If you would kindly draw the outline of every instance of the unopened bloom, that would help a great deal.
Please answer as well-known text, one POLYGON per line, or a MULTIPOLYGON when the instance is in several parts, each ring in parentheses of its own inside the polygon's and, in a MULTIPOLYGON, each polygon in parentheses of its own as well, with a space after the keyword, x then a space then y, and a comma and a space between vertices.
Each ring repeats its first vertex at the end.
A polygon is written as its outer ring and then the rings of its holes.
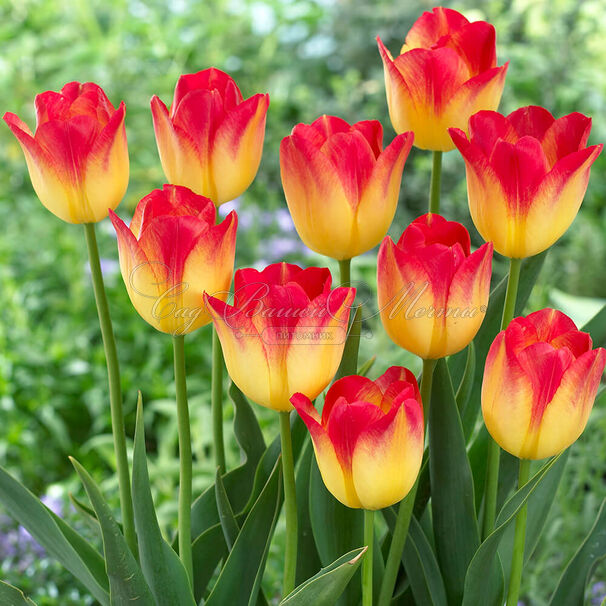
POLYGON ((497 68, 495 28, 483 20, 471 23, 462 15, 453 9, 438 7, 431 12, 425 12, 415 23, 407 35, 399 55, 394 59, 381 40, 377 38, 384 66, 386 93, 391 122, 396 132, 414 131, 416 147, 437 151, 448 151, 455 148, 446 130, 450 127, 466 128, 469 117, 481 109, 497 110, 503 90, 507 64, 497 68))
POLYGON ((460 129, 451 129, 450 133, 454 142, 465 159, 470 213, 477 229, 485 240, 492 241, 497 252, 511 258, 522 258, 540 253, 550 247, 568 228, 578 212, 587 188, 591 166, 602 150, 602 145, 587 146, 592 120, 579 113, 573 113, 556 120, 546 109, 534 105, 516 110, 506 117, 496 112, 482 111, 471 117, 469 124, 469 140, 460 129))
POLYGON ((294 392, 301 392, 313 399, 329 384, 338 369, 345 343, 351 306, 355 296, 355 289, 342 287, 331 290, 331 274, 327 268, 302 268, 286 263, 275 263, 260 271, 253 269, 241 269, 236 272, 234 282, 234 305, 229 305, 214 297, 205 297, 207 308, 212 317, 221 343, 228 372, 236 385, 252 400, 263 406, 279 411, 287 411, 292 409, 289 399, 294 392))
POLYGON ((401 347, 425 359, 437 359, 460 351, 473 340, 483 321, 489 296, 492 262, 492 244, 487 243, 471 254, 469 232, 459 223, 445 220, 442 216, 429 213, 418 218, 408 226, 396 245, 389 236, 384 239, 379 251, 377 265, 378 297, 379 311, 384 328, 393 341, 401 347))
POLYGON ((398 136, 383 150, 383 133, 381 124, 375 120, 364 121, 351 125, 338 117, 322 116, 310 125, 297 124, 291 134, 283 139, 280 148, 281 177, 286 198, 298 234, 307 246, 317 252, 339 260, 350 259, 369 250, 378 244, 387 232, 396 211, 403 168, 413 142, 413 134, 409 132, 398 136))
POLYGON ((164 185, 162 190, 154 190, 139 202, 129 228, 114 212, 109 214, 117 234, 121 272, 131 301, 140 315, 159 331, 172 334, 186 334, 212 321, 204 308, 203 292, 210 292, 219 298, 226 299, 232 277, 236 242, 237 216, 233 210, 220 224, 215 225, 216 209, 212 201, 181 186, 164 185))
POLYGON ((591 411, 606 361, 606 350, 602 348, 592 349, 592 341, 589 334, 579 331, 572 320, 555 309, 543 309, 527 316, 514 319, 505 330, 499 333, 492 344, 487 357, 482 388, 482 408, 485 424, 493 439, 504 449, 515 456, 526 459, 542 459, 559 453, 575 442, 584 429, 591 411))
POLYGON ((233 199, 242 194, 252 182, 257 172, 261 158, 265 129, 266 114, 269 104, 269 94, 257 94, 245 100, 233 79, 227 74, 215 68, 210 68, 193 74, 182 75, 177 83, 170 111, 157 96, 152 96, 151 107, 157 144, 163 169, 167 179, 171 183, 185 186, 197 193, 211 198, 217 206, 233 199))
POLYGON ((423 409, 416 379, 408 369, 401 367, 391 367, 375 381, 361 376, 349 376, 336 381, 327 392, 321 417, 306 394, 297 393, 292 396, 291 401, 310 432, 319 469, 327 489, 341 502, 349 507, 375 510, 390 506, 404 498, 413 486, 419 471, 423 453, 424 435, 423 409))
POLYGON ((43 205, 60 219, 70 223, 90 223, 99 221, 108 216, 108 208, 114 209, 118 206, 127 188, 129 176, 129 161, 124 123, 125 107, 123 101, 116 111, 100 87, 93 83, 70 82, 63 87, 60 92, 48 91, 35 96, 36 126, 34 135, 26 124, 13 113, 7 112, 4 116, 5 121, 19 142, 24 153, 33 187, 43 205))

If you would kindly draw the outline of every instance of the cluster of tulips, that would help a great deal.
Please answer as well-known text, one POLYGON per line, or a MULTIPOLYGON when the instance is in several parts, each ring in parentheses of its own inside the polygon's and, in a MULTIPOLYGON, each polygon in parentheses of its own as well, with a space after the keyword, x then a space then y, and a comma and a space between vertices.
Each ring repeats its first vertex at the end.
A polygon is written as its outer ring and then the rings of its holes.
MULTIPOLYGON (((437 500, 432 456, 447 444, 432 444, 431 414, 448 416, 432 388, 435 368, 447 368, 440 360, 470 347, 482 325, 489 302, 493 251, 511 259, 500 332, 492 342, 485 361, 481 397, 484 424, 492 439, 486 446, 487 467, 478 549, 495 534, 500 448, 519 458, 519 490, 529 482, 529 461, 559 455, 580 436, 588 420, 606 363, 606 353, 560 311, 545 309, 514 319, 521 261, 549 249, 568 228, 578 212, 601 145, 587 146, 592 121, 578 112, 556 119, 545 108, 523 107, 506 116, 497 112, 508 65, 497 66, 494 26, 482 21, 471 23, 455 10, 436 8, 417 19, 396 59, 378 38, 391 122, 398 135, 384 148, 382 124, 372 119, 351 124, 326 114, 310 124, 297 124, 280 145, 281 178, 286 200, 299 237, 310 249, 339 261, 341 286, 334 288, 329 269, 275 263, 262 270, 238 269, 230 296, 238 222, 235 210, 217 223, 217 207, 241 195, 253 181, 261 159, 269 95, 259 93, 245 100, 231 76, 214 68, 179 77, 170 109, 155 95, 150 103, 160 160, 168 183, 141 199, 128 226, 114 211, 126 192, 129 177, 124 102, 116 110, 98 84, 73 82, 35 97, 37 124, 34 134, 14 113, 3 117, 23 149, 35 191, 45 207, 66 222, 84 224, 108 365, 112 416, 122 511, 122 532, 134 560, 145 557, 144 531, 131 495, 117 357, 96 245, 94 224, 109 216, 116 231, 122 277, 134 308, 150 325, 174 338, 180 461, 178 549, 187 590, 180 593, 145 576, 142 604, 192 604, 196 579, 192 555, 192 465, 184 356, 184 336, 212 322, 214 326, 212 403, 218 484, 226 472, 223 440, 223 359, 232 382, 250 400, 280 413, 286 539, 283 592, 284 604, 333 604, 346 583, 317 594, 319 580, 297 588, 297 499, 290 413, 294 409, 308 429, 325 488, 344 506, 365 510, 362 597, 364 606, 373 604, 373 532, 378 523, 371 513, 401 503, 388 521, 389 529, 374 596, 381 606, 390 605, 398 576, 409 579, 417 604, 427 603, 413 580, 414 570, 402 556, 413 513, 426 505, 420 486, 425 472, 431 477, 431 500, 437 500), (424 360, 420 388, 411 370, 393 365, 373 381, 365 376, 370 367, 356 364, 360 312, 350 280, 350 261, 379 244, 377 271, 378 306, 384 330, 397 345, 424 360), (413 221, 396 242, 386 235, 395 214, 405 162, 412 146, 434 152, 429 212, 413 221), (486 243, 473 252, 467 228, 439 215, 441 153, 457 148, 465 160, 471 220, 486 243), (322 409, 314 400, 328 387, 322 409)), ((519 502, 507 605, 517 605, 524 555, 526 503, 519 502)), ((449 605, 467 600, 468 582, 449 582, 448 565, 438 553, 449 605)), ((110 577, 110 603, 121 604, 119 591, 110 577)), ((250 603, 255 604, 261 588, 256 582, 250 603)))

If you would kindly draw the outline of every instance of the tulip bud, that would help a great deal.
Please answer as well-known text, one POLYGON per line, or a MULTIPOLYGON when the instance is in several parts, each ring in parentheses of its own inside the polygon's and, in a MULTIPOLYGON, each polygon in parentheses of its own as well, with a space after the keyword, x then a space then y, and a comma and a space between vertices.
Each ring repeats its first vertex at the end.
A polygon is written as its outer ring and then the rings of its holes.
POLYGON ((154 190, 139 202, 129 228, 114 212, 110 211, 110 217, 117 234, 121 272, 131 301, 140 315, 159 331, 172 334, 187 334, 208 323, 212 320, 204 308, 203 292, 210 292, 220 299, 226 300, 231 281, 234 261, 237 224, 237 215, 233 210, 219 225, 215 225, 216 210, 212 201, 180 186, 164 185, 162 190, 154 190))
POLYGON ((280 148, 280 158, 282 181, 286 198, 297 232, 305 244, 314 251, 339 260, 350 259, 369 250, 378 244, 389 228, 396 210, 403 168, 412 144, 413 134, 407 133, 397 136, 387 148, 383 149, 382 125, 376 120, 359 122, 352 125, 337 117, 323 116, 310 125, 299 124, 294 127, 291 135, 283 139, 280 148))
POLYGON ((502 93, 508 64, 497 68, 495 28, 482 20, 471 23, 462 15, 453 9, 438 7, 431 12, 425 12, 415 23, 407 35, 399 55, 395 60, 379 38, 378 43, 384 66, 385 82, 390 119, 396 132, 414 131, 416 147, 436 151, 448 151, 455 148, 446 131, 450 127, 466 128, 469 117, 481 109, 497 110, 502 93))
POLYGON ((404 231, 396 245, 389 236, 384 239, 379 251, 377 272, 379 309, 383 326, 392 340, 401 347, 425 359, 437 359, 460 351, 473 340, 482 323, 488 302, 492 265, 492 244, 487 244, 470 254, 470 237, 464 226, 456 222, 451 222, 436 214, 427 214, 418 218, 404 231))
POLYGON ((313 399, 329 384, 338 369, 345 343, 351 306, 355 296, 355 288, 338 288, 331 291, 331 274, 327 268, 309 268, 304 270, 297 266, 285 263, 276 263, 259 272, 253 269, 239 269, 235 275, 234 305, 229 305, 212 296, 205 296, 207 308, 213 319, 222 347, 228 372, 235 383, 247 397, 261 405, 279 411, 292 410, 289 398, 294 392, 301 392, 313 399))
POLYGON ((33 135, 25 123, 12 113, 5 113, 4 120, 19 142, 24 153, 33 187, 43 205, 60 219, 70 223, 95 223, 108 216, 108 208, 115 209, 122 199, 127 188, 129 176, 129 161, 124 123, 125 107, 123 101, 116 111, 102 89, 95 83, 72 82, 65 85, 59 93, 50 90, 35 97, 36 117, 36 129, 33 135))
POLYGON ((293 394, 291 401, 310 432, 319 469, 327 489, 345 506, 375 510, 390 506, 404 498, 413 486, 421 465, 424 441, 423 407, 416 379, 410 371, 402 367, 391 367, 374 382, 362 376, 349 376, 336 381, 327 392, 321 417, 307 396, 300 393, 293 394))
POLYGON ((210 68, 194 74, 181 75, 177 83, 170 112, 157 96, 152 96, 151 107, 157 144, 163 169, 168 181, 175 184, 186 186, 196 193, 211 198, 217 206, 238 197, 249 187, 257 172, 261 159, 265 128, 266 115, 269 104, 269 94, 257 94, 245 100, 233 79, 227 74, 215 68, 210 68))
POLYGON ((602 348, 592 349, 592 341, 589 334, 579 331, 572 320, 558 310, 544 309, 526 316, 514 319, 505 330, 499 333, 492 344, 487 357, 482 388, 482 408, 485 424, 493 439, 505 450, 515 456, 525 459, 541 459, 560 453, 574 442, 583 432, 592 408, 606 362, 606 350, 602 348))
POLYGON ((556 120, 545 108, 530 106, 515 111, 506 117, 496 112, 480 112, 471 117, 469 124, 470 139, 459 129, 451 129, 449 133, 465 160, 470 213, 477 229, 485 240, 492 241, 497 252, 511 258, 522 258, 538 254, 551 246, 568 228, 578 212, 587 188, 591 166, 602 150, 602 145, 586 146, 591 127, 591 119, 579 113, 573 113, 556 120))

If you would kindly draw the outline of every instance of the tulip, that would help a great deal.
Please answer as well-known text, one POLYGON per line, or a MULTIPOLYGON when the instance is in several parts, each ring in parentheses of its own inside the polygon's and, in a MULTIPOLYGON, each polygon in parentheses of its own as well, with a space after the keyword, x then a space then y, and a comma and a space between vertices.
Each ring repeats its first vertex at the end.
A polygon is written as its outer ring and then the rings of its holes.
POLYGON ((125 107, 123 101, 116 111, 100 87, 93 83, 69 82, 59 92, 49 91, 35 96, 36 128, 34 134, 18 116, 9 112, 5 113, 4 119, 21 146, 24 153, 33 187, 42 204, 60 219, 70 223, 95 223, 108 216, 108 208, 114 209, 118 206, 127 188, 129 175, 129 161, 124 123, 125 107))
POLYGON ((305 244, 314 251, 339 260, 350 259, 369 250, 378 244, 387 232, 395 214, 403 168, 413 141, 412 132, 398 135, 384 151, 382 125, 376 120, 364 121, 351 125, 338 117, 322 116, 310 125, 297 124, 291 134, 283 139, 280 148, 281 175, 286 198, 297 232, 305 244))
POLYGON ((257 94, 245 100, 233 79, 227 74, 215 68, 210 68, 194 74, 181 75, 177 83, 170 112, 157 96, 152 96, 151 107, 157 144, 164 173, 169 182, 187 187, 199 194, 211 198, 217 206, 233 199, 242 194, 254 179, 261 159, 265 128, 266 115, 269 104, 269 94, 257 94))
POLYGON ((159 331, 176 335, 187 334, 212 321, 204 309, 203 292, 212 292, 219 298, 226 299, 233 272, 237 224, 237 215, 233 210, 220 224, 215 225, 216 208, 210 199, 198 195, 183 186, 164 185, 162 190, 154 190, 139 202, 129 227, 111 210, 110 217, 117 234, 121 272, 132 304, 141 316, 159 331))
POLYGON ((573 113, 556 120, 545 108, 530 106, 515 111, 506 117, 496 112, 481 112, 471 117, 469 124, 470 139, 459 129, 450 129, 451 137, 465 159, 470 212, 475 225, 484 239, 493 241, 496 252, 511 258, 522 258, 540 253, 550 247, 568 228, 576 216, 587 188, 591 166, 602 150, 602 145, 586 146, 591 127, 591 119, 579 113, 573 113))
POLYGON ((492 244, 487 243, 471 254, 469 234, 463 225, 446 220, 439 215, 429 213, 418 218, 404 231, 396 245, 388 236, 382 242, 378 256, 378 298, 380 314, 383 325, 390 338, 401 347, 425 359, 436 359, 458 352, 473 340, 482 323, 488 302, 492 263, 492 244))
POLYGON ((361 376, 349 376, 336 381, 327 392, 321 416, 314 407, 309 397, 301 393, 295 393, 290 400, 310 432, 319 469, 326 487, 337 499, 348 507, 375 510, 390 506, 404 498, 413 486, 419 471, 423 453, 424 437, 423 409, 416 379, 407 368, 393 366, 375 381, 361 376))
POLYGON ((282 412, 292 410, 289 398, 294 392, 301 392, 313 399, 327 386, 337 371, 343 352, 351 306, 355 297, 355 289, 342 287, 331 290, 331 274, 327 268, 302 268, 286 263, 276 263, 262 270, 240 269, 235 273, 235 294, 233 307, 212 296, 205 296, 207 308, 212 317, 222 346, 227 369, 232 379, 245 395, 260 405, 282 412))
POLYGON ((384 66, 386 93, 391 122, 396 132, 414 131, 416 147, 436 151, 448 151, 455 148, 447 132, 448 127, 466 128, 469 116, 483 109, 497 110, 502 93, 508 64, 497 68, 495 27, 483 21, 470 23, 463 15, 451 9, 437 7, 431 13, 425 12, 415 23, 407 35, 399 56, 394 59, 381 40, 377 39, 384 66))
POLYGON ((572 320, 561 312, 553 309, 543 309, 527 316, 514 319, 507 328, 499 333, 490 347, 485 366, 482 390, 482 408, 485 424, 492 437, 502 448, 515 456, 525 459, 541 459, 558 454, 572 444, 583 432, 592 408, 606 362, 606 350, 602 348, 593 349, 590 334, 579 331, 572 320))

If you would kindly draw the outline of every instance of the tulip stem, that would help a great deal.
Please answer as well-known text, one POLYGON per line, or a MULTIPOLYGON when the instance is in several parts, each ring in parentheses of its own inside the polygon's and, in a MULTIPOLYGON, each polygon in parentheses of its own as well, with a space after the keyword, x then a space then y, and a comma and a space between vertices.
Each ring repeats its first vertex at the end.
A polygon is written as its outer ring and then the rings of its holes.
MULTIPOLYGON (((514 544, 510 577, 506 606, 517 606, 521 583, 524 560, 524 555, 527 513, 527 503, 526 501, 517 514, 515 527, 514 544)), ((528 481, 530 474, 530 461, 525 459, 520 459, 519 464, 519 472, 518 489, 522 488, 528 481)))
MULTIPOLYGON (((412 515, 419 482, 419 476, 407 496, 401 501, 386 563, 377 606, 390 606, 400 564, 402 554, 405 544, 412 515)), ((424 419, 427 420, 431 396, 433 375, 437 360, 425 359, 423 363, 423 369, 420 389, 424 412, 424 419)))
POLYGON ((340 278, 341 286, 345 287, 349 287, 351 284, 351 278, 350 274, 351 270, 351 259, 346 259, 344 260, 339 260, 340 278))
POLYGON ((297 556, 297 538, 298 528, 294 465, 290 424, 290 412, 280 412, 280 426, 284 491, 284 503, 286 518, 286 538, 283 580, 283 598, 292 592, 295 587, 297 556))
POLYGON ((211 401, 213 432, 213 437, 215 460, 215 464, 222 476, 226 470, 223 428, 223 359, 221 344, 216 330, 213 326, 212 333, 212 360, 211 401))
MULTIPOLYGON (((482 538, 485 539, 493 530, 496 514, 500 457, 500 446, 492 439, 490 439, 488 449, 486 478, 483 521, 482 530, 482 538)), ((518 289, 521 266, 521 259, 512 259, 510 261, 510 267, 501 325, 501 331, 508 327, 514 315, 518 289)))
POLYGON ((108 374, 110 407, 113 438, 119 488, 122 522, 125 539, 132 553, 137 556, 138 552, 131 492, 130 477, 127 454, 119 364, 112 324, 101 268, 94 223, 85 223, 84 228, 94 293, 104 347, 108 374))
POLYGON ((442 160, 442 151, 434 151, 432 161, 433 159, 430 185, 429 206, 429 212, 438 214, 440 211, 440 192, 441 182, 442 160))
POLYGON ((373 602, 373 555, 374 533, 374 511, 370 510, 364 510, 364 543, 367 548, 362 564, 362 602, 363 606, 372 606, 373 602))
POLYGON ((190 424, 187 395, 184 344, 184 335, 173 335, 174 367, 176 395, 180 469, 178 505, 178 527, 179 555, 187 573, 190 584, 193 588, 193 572, 191 538, 191 512, 192 490, 192 452, 191 447, 190 424))

